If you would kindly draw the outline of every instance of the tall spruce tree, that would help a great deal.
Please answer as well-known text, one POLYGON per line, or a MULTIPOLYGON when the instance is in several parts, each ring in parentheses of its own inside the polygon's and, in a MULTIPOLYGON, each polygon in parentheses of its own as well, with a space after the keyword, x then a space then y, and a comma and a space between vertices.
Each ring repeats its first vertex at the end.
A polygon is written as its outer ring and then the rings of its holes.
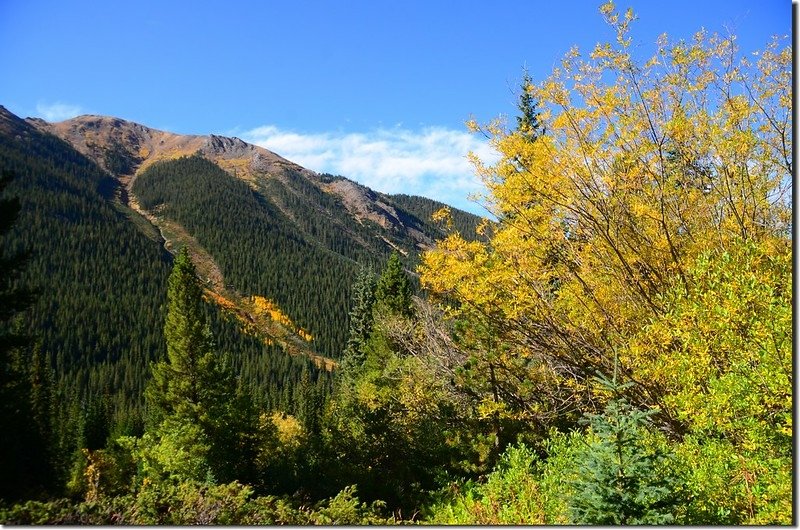
POLYGON ((168 281, 168 310, 165 323, 164 333, 167 346, 167 359, 154 364, 152 368, 152 381, 146 392, 151 422, 158 424, 164 417, 173 415, 183 417, 198 422, 207 417, 211 409, 218 405, 222 397, 231 390, 232 376, 213 351, 213 342, 202 304, 202 288, 197 278, 196 270, 185 246, 175 258, 174 267, 168 281))
MULTIPOLYGON (((250 445, 255 427, 255 416, 249 396, 238 393, 231 365, 226 358, 216 353, 203 307, 202 289, 186 247, 176 255, 173 271, 168 281, 168 308, 164 332, 167 345, 167 359, 153 364, 151 382, 146 391, 149 417, 149 431, 154 432, 163 440, 180 439, 191 443, 194 436, 195 450, 185 448, 196 462, 206 462, 177 468, 189 468, 194 479, 207 470, 218 481, 229 481, 249 474, 249 465, 256 452, 250 445)), ((165 452, 150 451, 154 456, 165 452)))
POLYGON ((376 279, 374 274, 367 268, 362 268, 359 272, 353 285, 352 299, 353 305, 349 315, 349 333, 347 345, 343 357, 343 371, 363 364, 364 356, 363 349, 372 331, 374 319, 373 314, 373 307, 375 300, 376 279))
POLYGON ((532 79, 526 69, 523 75, 521 86, 521 92, 518 101, 517 106, 520 113, 517 117, 517 131, 527 139, 531 141, 535 140, 545 133, 545 128, 539 119, 540 113, 538 109, 538 103, 532 95, 530 89, 533 85, 532 79))
POLYGON ((411 283, 404 269, 398 253, 396 251, 391 254, 377 283, 375 294, 376 303, 379 308, 401 316, 409 317, 413 315, 412 302, 412 288, 411 283))

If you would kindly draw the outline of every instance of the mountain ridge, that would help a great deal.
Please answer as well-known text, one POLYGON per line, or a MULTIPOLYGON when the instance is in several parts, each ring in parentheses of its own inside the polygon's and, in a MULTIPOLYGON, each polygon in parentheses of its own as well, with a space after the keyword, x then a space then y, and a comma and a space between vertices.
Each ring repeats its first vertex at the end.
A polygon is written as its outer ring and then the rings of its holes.
MULTIPOLYGON (((38 118, 26 118, 27 122, 42 131, 51 133, 65 141, 118 179, 124 191, 119 198, 126 204, 130 201, 137 210, 135 199, 129 197, 137 175, 155 162, 198 154, 212 161, 226 171, 258 190, 258 180, 276 179, 286 183, 294 177, 300 176, 324 192, 339 200, 353 219, 361 225, 370 220, 387 231, 405 232, 415 243, 417 250, 430 249, 434 242, 414 219, 404 219, 388 196, 344 177, 315 172, 287 159, 272 151, 237 138, 212 134, 204 135, 185 135, 161 130, 112 116, 84 115, 58 122, 48 122, 38 118)), ((389 245, 403 253, 407 252, 387 241, 389 245)))
MULTIPOLYGON (((447 234, 445 228, 429 221, 431 210, 441 204, 429 199, 386 195, 341 176, 313 172, 268 150, 237 138, 214 135, 180 135, 111 116, 85 115, 52 124, 38 118, 16 119, 40 132, 59 138, 114 179, 115 185, 107 186, 110 202, 150 238, 170 252, 187 245, 206 285, 208 297, 243 322, 260 321, 267 341, 278 340, 285 348, 304 353, 320 366, 332 366, 346 337, 350 298, 349 287, 359 267, 380 268, 392 251, 398 251, 412 276, 419 252, 433 247, 435 240, 447 234), (253 312, 252 299, 267 299, 296 326, 273 325, 253 312), (216 173, 210 166, 189 162, 196 155, 222 170, 216 173), (143 204, 138 193, 148 196, 143 204)), ((462 212, 468 232, 480 222, 478 217, 462 212)), ((14 115, 0 107, 0 114, 14 115)))

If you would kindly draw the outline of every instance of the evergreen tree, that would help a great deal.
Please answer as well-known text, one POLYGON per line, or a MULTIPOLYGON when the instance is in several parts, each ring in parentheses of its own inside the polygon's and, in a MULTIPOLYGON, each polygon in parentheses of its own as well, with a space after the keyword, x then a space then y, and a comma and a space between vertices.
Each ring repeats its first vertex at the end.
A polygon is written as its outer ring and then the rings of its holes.
POLYGON ((299 383, 296 388, 297 397, 295 398, 296 406, 296 414, 297 418, 303 426, 306 432, 316 434, 319 430, 319 425, 321 409, 321 397, 316 387, 311 380, 310 370, 304 369, 301 374, 301 378, 299 383))
MULTIPOLYGON (((42 463, 47 465, 49 471, 55 472, 56 467, 55 442, 56 444, 54 426, 55 422, 54 373, 49 363, 49 356, 41 351, 41 347, 37 344, 32 348, 28 371, 30 388, 31 420, 35 427, 35 432, 43 447, 42 463)), ((55 487, 58 481, 53 481, 51 477, 42 477, 43 482, 48 482, 47 487, 55 487)))
POLYGON ((196 422, 206 419, 210 411, 232 388, 232 375, 221 362, 213 350, 213 342, 202 305, 202 288, 197 278, 196 271, 185 246, 176 256, 173 271, 168 280, 168 309, 164 331, 167 348, 167 360, 154 363, 152 370, 152 380, 146 394, 152 422, 157 424, 165 417, 171 415, 182 416, 196 422))
MULTIPOLYGON (((165 326, 165 337, 167 345, 167 360, 155 363, 152 372, 152 380, 146 393, 150 417, 149 433, 155 433, 155 438, 173 442, 178 439, 188 442, 194 441, 199 445, 194 449, 184 448, 196 462, 187 468, 192 470, 194 479, 206 469, 217 480, 228 481, 247 473, 255 453, 250 444, 255 426, 255 414, 248 396, 237 392, 232 369, 226 359, 216 354, 202 303, 202 289, 185 246, 176 257, 174 267, 168 283, 168 308, 165 326), (203 460, 207 466, 198 465, 203 460)), ((154 467, 163 473, 176 466, 168 462, 181 461, 168 446, 157 450, 142 453, 160 461, 154 467)))
POLYGON ((620 392, 629 385, 618 385, 615 376, 614 381, 600 380, 617 395, 606 407, 602 414, 588 414, 587 418, 594 436, 576 457, 577 476, 573 483, 574 493, 569 499, 569 508, 573 523, 599 525, 634 525, 641 524, 660 525, 673 523, 677 508, 687 500, 679 498, 680 482, 669 466, 669 456, 656 447, 651 447, 646 443, 647 429, 651 427, 649 417, 655 414, 654 410, 644 411, 631 406, 624 397, 620 397, 620 392))
POLYGON ((343 359, 343 371, 360 366, 364 360, 364 354, 363 349, 372 330, 374 320, 373 313, 373 307, 375 300, 376 278, 368 268, 362 268, 359 272, 353 285, 352 298, 353 304, 349 316, 349 336, 343 359))
POLYGON ((412 294, 412 290, 411 283, 404 269, 398 253, 393 251, 377 283, 375 291, 375 298, 376 302, 381 309, 405 317, 410 317, 413 313, 411 300, 412 294))
POLYGON ((520 113, 517 117, 517 131, 527 139, 531 141, 535 140, 545 133, 545 128, 539 119, 540 113, 538 109, 538 103, 534 98, 530 90, 533 84, 529 73, 525 69, 521 86, 522 91, 519 98, 517 106, 520 113))
POLYGON ((411 283, 395 251, 390 257, 376 283, 363 271, 355 288, 354 299, 365 303, 354 308, 355 317, 351 329, 351 343, 355 347, 347 354, 335 396, 327 411, 325 439, 329 455, 327 460, 337 462, 333 471, 326 469, 330 483, 340 488, 355 483, 367 500, 384 500, 389 507, 405 512, 419 507, 426 494, 436 486, 436 481, 451 460, 447 423, 450 411, 441 382, 423 361, 412 355, 396 340, 391 330, 396 326, 415 325, 411 283))

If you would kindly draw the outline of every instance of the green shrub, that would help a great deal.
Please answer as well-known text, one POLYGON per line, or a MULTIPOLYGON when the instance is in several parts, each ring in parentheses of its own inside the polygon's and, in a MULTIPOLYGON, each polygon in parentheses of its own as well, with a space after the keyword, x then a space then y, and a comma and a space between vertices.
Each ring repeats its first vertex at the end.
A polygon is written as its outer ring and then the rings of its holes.
POLYGON ((470 481, 461 486, 449 502, 445 502, 435 505, 431 510, 430 522, 437 524, 457 524, 461 525, 482 524, 545 524, 541 490, 533 471, 537 458, 534 452, 524 444, 508 447, 503 454, 493 472, 488 475, 485 483, 480 484, 470 481))

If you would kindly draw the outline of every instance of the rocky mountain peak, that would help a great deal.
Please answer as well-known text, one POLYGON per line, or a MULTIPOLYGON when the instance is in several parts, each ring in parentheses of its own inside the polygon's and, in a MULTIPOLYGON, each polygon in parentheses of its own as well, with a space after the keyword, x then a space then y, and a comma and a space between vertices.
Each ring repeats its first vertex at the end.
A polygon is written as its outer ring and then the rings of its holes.
MULTIPOLYGON (((398 211, 386 197, 366 187, 343 177, 331 180, 288 160, 273 152, 237 138, 218 135, 182 135, 152 128, 116 117, 85 115, 52 124, 37 118, 27 118, 27 124, 45 132, 55 134, 119 179, 127 192, 120 195, 135 201, 131 191, 136 175, 155 162, 199 154, 215 163, 234 176, 245 181, 255 189, 263 189, 264 182, 270 179, 278 179, 291 190, 303 180, 335 198, 358 223, 373 222, 389 233, 404 234, 414 241, 419 248, 428 248, 434 242, 416 226, 417 221, 398 211)), ((290 209, 280 201, 276 203, 283 211, 290 209)))

